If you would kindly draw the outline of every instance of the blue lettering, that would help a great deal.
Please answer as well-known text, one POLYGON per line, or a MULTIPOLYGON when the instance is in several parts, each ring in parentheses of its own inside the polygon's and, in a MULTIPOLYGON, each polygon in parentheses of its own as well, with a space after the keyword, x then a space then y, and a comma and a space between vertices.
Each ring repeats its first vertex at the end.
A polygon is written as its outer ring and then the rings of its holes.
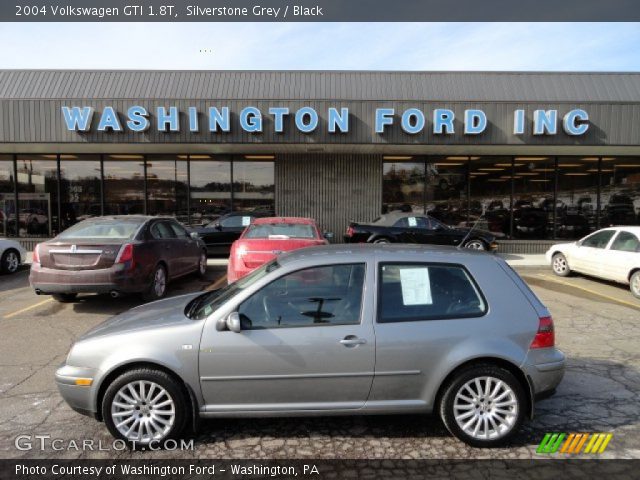
POLYGON ((191 132, 199 132, 198 112, 196 107, 190 107, 188 108, 189 130, 191 132))
POLYGON ((403 114, 401 118, 401 127, 406 133, 411 134, 416 134, 420 132, 424 128, 425 124, 425 118, 423 112, 420 110, 415 108, 411 108, 406 110, 403 114))
POLYGON ((375 114, 375 132, 380 134, 384 133, 384 127, 393 124, 393 118, 395 111, 393 108, 377 108, 375 114))
POLYGON ((164 131, 179 132, 179 115, 177 107, 171 106, 168 113, 165 107, 158 107, 157 111, 158 131, 164 131))
POLYGON ((295 118, 295 122, 297 129, 304 133, 309 133, 316 129, 318 124, 318 114, 313 108, 309 107, 301 107, 296 113, 295 118), (308 117, 309 119, 308 123, 305 123, 305 117, 308 117))
POLYGON ((519 109, 514 111, 514 124, 513 131, 514 135, 523 135, 525 130, 525 110, 519 109))
POLYGON ((455 133, 454 130, 454 119, 455 117, 454 112, 448 109, 435 109, 433 115, 433 134, 440 134, 444 133, 451 134, 455 133))
POLYGON ((589 119, 587 112, 581 109, 575 109, 568 112, 563 118, 563 128, 566 134, 574 136, 585 134, 589 127, 588 121, 589 119))
POLYGON ((222 107, 221 111, 214 107, 209 107, 209 130, 212 132, 218 132, 218 128, 223 132, 230 132, 230 112, 228 107, 222 107))
POLYGON ((113 107, 107 106, 103 110, 98 127, 98 131, 107 131, 108 128, 115 132, 122 132, 122 127, 118 118, 118 116, 113 107))
POLYGON ((336 108, 331 107, 328 111, 328 129, 330 133, 335 133, 339 129, 341 133, 349 133, 349 112, 348 108, 341 108, 339 113, 336 108))
POLYGON ((150 127, 150 123, 147 117, 148 113, 144 107, 140 106, 133 106, 128 109, 127 114, 128 118, 127 125, 128 129, 135 132, 141 132, 145 131, 150 127))
POLYGON ((535 110, 533 119, 534 123, 534 128, 533 135, 543 135, 546 133, 554 136, 557 132, 557 110, 535 110))
POLYGON ((274 126, 275 132, 280 133, 284 132, 284 116, 289 114, 289 109, 282 107, 273 107, 269 109, 269 113, 274 115, 274 126))
POLYGON ((487 120, 486 115, 483 110, 473 109, 466 109, 465 112, 464 130, 464 134, 473 135, 477 135, 481 133, 486 129, 487 125, 487 120))
POLYGON ((63 117, 68 131, 86 131, 90 130, 91 122, 94 110, 92 107, 70 107, 63 106, 62 109, 63 117))
POLYGON ((249 106, 243 109, 240 114, 240 121, 241 127, 244 131, 252 133, 255 132, 262 132, 262 119, 260 110, 258 108, 249 106))

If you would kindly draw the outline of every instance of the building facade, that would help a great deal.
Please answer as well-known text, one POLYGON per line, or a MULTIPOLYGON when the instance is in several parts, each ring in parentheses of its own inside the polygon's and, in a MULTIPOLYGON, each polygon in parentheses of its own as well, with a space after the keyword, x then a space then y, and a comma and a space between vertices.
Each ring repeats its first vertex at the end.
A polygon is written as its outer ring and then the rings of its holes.
POLYGON ((280 215, 311 216, 339 239, 349 221, 371 221, 385 211, 399 210, 427 213, 450 225, 474 225, 493 232, 502 240, 530 240, 576 239, 602 226, 640 223, 640 73, 400 72, 30 71, 0 70, 0 236, 49 237, 84 218, 97 215, 140 213, 175 216, 187 225, 205 224, 230 211, 268 210, 280 215))

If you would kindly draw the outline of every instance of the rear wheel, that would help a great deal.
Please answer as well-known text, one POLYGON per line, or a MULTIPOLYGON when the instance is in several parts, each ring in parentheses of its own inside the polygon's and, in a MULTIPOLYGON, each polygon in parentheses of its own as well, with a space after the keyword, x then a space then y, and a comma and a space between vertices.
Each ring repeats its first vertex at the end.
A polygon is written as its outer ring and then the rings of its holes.
POLYGON ((486 246, 484 242, 481 240, 477 239, 473 239, 468 241, 467 241, 464 246, 465 248, 469 249, 482 250, 486 250, 486 246))
POLYGON ((373 241, 374 244, 387 244, 391 243, 389 239, 387 238, 378 238, 373 241))
POLYGON ((200 278, 204 278, 206 276, 207 264, 207 255, 205 251, 202 251, 199 258, 198 267, 197 273, 200 278))
POLYGON ((188 417, 188 404, 180 385, 167 373, 152 369, 136 369, 125 373, 114 380, 107 388, 102 406, 102 414, 106 425, 112 435, 127 442, 131 445, 144 446, 151 444, 160 446, 167 439, 179 437, 183 431, 188 417))
POLYGON ((631 292, 635 297, 640 299, 640 271, 637 271, 631 276, 630 281, 630 290, 631 292))
POLYGON ((459 439, 473 447, 492 447, 505 444, 519 429, 523 421, 526 408, 526 398, 523 388, 511 372, 503 368, 488 364, 484 364, 466 368, 450 381, 445 388, 440 405, 440 415, 448 430, 459 439))
POLYGON ((167 285, 167 275, 165 267, 162 265, 158 265, 155 269, 152 277, 151 282, 147 290, 143 295, 144 300, 148 301, 152 301, 160 299, 164 297, 166 293, 167 285))
POLYGON ((3 273, 13 273, 17 271, 20 265, 20 256, 18 252, 14 249, 9 249, 4 252, 0 261, 0 268, 3 273))
POLYGON ((565 256, 561 253, 556 253, 552 258, 552 269, 555 274, 559 276, 565 277, 570 275, 571 271, 567 260, 565 256))
POLYGON ((56 294, 52 294, 52 297, 57 301, 61 303, 68 303, 72 302, 76 299, 77 295, 77 293, 60 293, 56 294))

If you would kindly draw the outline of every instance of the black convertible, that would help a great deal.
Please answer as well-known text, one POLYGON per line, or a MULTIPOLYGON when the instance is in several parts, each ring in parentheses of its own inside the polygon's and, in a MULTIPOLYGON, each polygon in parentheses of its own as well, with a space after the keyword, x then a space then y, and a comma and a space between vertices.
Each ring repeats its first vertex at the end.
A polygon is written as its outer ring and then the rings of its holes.
POLYGON ((495 238, 491 233, 475 229, 450 227, 427 215, 401 212, 391 212, 380 217, 370 224, 350 223, 344 237, 345 243, 410 243, 448 245, 458 246, 462 241, 465 248, 484 250, 495 250, 497 246, 495 238))

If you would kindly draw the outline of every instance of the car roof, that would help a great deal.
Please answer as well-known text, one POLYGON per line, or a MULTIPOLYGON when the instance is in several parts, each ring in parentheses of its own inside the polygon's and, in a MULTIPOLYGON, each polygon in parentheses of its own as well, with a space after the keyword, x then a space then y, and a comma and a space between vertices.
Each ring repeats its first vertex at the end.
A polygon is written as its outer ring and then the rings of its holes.
POLYGON ((116 221, 126 221, 137 222, 139 223, 154 219, 165 220, 175 220, 175 218, 166 216, 135 215, 108 215, 110 216, 91 217, 84 220, 82 222, 91 223, 97 223, 101 221, 107 220, 116 221))
POLYGON ((625 230, 632 233, 637 234, 635 235, 640 235, 640 226, 628 226, 622 225, 620 226, 614 226, 601 229, 604 230, 625 230))
POLYGON ((269 224, 296 224, 313 225, 315 224, 315 220, 311 218, 299 217, 261 217, 256 219, 252 222, 254 225, 269 224))
POLYGON ((478 259, 482 257, 496 261, 499 257, 487 252, 469 249, 460 249, 450 246, 407 244, 373 244, 360 243, 356 244, 336 244, 308 247, 281 254, 278 258, 278 262, 282 265, 294 262, 317 259, 332 261, 351 260, 355 262, 360 262, 370 259, 375 256, 384 261, 415 262, 426 262, 433 261, 457 263, 463 263, 469 259, 478 259))

